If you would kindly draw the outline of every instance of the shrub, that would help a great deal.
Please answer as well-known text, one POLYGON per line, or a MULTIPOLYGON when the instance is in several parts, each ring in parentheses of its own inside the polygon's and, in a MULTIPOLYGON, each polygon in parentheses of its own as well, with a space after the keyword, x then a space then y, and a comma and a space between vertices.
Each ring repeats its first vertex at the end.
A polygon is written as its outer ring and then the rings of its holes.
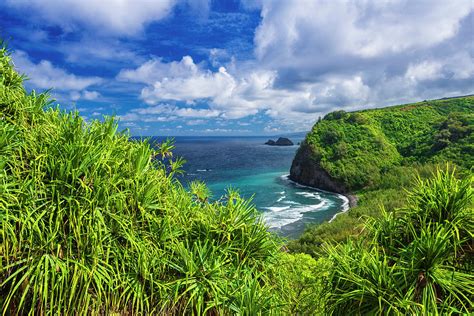
MULTIPOLYGON (((284 312, 294 307, 295 294, 285 296, 282 285, 270 277, 282 261, 291 260, 291 255, 281 258, 281 242, 268 232, 255 207, 232 190, 216 202, 208 203, 210 193, 204 183, 193 183, 190 193, 174 178, 182 162, 171 155, 172 144, 167 142, 153 146, 147 140, 131 142, 128 133, 117 131, 118 125, 111 117, 86 123, 77 113, 69 113, 51 107, 48 94, 27 93, 22 84, 23 77, 14 71, 7 51, 2 47, 0 55, 0 306, 3 315, 44 314, 76 315, 83 314, 260 314, 278 310, 284 312)), ((286 275, 293 282, 299 283, 297 275, 286 275)))
POLYGON ((328 290, 331 292, 326 303, 327 312, 337 314, 348 311, 364 314, 440 314, 463 313, 470 314, 473 310, 473 298, 474 270, 472 250, 474 221, 472 175, 458 181, 453 171, 437 171, 430 180, 418 180, 415 187, 408 195, 408 203, 406 207, 392 212, 383 211, 380 218, 370 220, 367 224, 367 236, 357 241, 326 247, 326 253, 333 262, 328 290))

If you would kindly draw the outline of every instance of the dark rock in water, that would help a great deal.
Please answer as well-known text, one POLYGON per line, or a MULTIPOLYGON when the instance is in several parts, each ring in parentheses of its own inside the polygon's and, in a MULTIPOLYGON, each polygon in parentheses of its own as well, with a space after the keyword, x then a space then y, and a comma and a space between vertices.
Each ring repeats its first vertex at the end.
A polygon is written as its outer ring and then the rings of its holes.
POLYGON ((276 144, 275 141, 271 140, 269 140, 264 144, 268 145, 272 145, 272 146, 276 144))
POLYGON ((268 140, 265 144, 267 145, 276 146, 292 146, 294 145, 292 141, 287 138, 281 137, 276 141, 276 142, 272 140, 268 140))
POLYGON ((294 145, 292 141, 290 139, 281 137, 276 141, 276 145, 281 146, 292 146, 294 145))

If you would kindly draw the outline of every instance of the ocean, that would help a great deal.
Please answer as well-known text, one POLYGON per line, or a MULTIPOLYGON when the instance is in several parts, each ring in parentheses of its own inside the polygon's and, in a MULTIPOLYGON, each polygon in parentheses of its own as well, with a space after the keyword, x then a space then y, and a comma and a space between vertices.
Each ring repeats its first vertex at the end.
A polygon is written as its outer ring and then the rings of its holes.
MULTIPOLYGON (((330 220, 339 213, 348 209, 348 201, 344 196, 317 190, 294 183, 288 179, 289 170, 295 153, 298 148, 296 144, 304 138, 290 138, 296 146, 269 146, 264 144, 268 137, 174 137, 176 147, 172 155, 183 157, 186 161, 184 168, 185 174, 177 178, 185 185, 194 180, 201 180, 205 182, 212 192, 212 198, 216 199, 225 194, 226 189, 230 187, 238 189, 242 197, 250 198, 261 213, 270 230, 289 238, 296 238, 302 233, 307 225, 330 220)), ((155 138, 159 141, 164 138, 155 138)))

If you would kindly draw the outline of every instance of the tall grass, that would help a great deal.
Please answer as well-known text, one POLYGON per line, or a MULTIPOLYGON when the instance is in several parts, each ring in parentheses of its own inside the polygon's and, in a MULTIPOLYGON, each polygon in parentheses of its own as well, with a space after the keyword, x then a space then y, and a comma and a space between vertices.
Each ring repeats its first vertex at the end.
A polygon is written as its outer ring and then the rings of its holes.
POLYGON ((85 314, 237 314, 250 315, 298 310, 293 304, 290 286, 274 277, 280 268, 284 254, 280 252, 281 242, 268 232, 253 205, 231 190, 224 198, 212 203, 206 201, 210 193, 203 183, 194 183, 188 192, 173 176, 184 162, 171 154, 172 143, 166 142, 155 147, 147 141, 130 141, 127 132, 117 132, 117 122, 111 118, 87 123, 76 113, 68 113, 52 107, 48 94, 27 93, 22 84, 24 78, 14 70, 8 51, 3 47, 0 52, 0 308, 2 313, 11 315, 42 314, 80 315, 85 314))

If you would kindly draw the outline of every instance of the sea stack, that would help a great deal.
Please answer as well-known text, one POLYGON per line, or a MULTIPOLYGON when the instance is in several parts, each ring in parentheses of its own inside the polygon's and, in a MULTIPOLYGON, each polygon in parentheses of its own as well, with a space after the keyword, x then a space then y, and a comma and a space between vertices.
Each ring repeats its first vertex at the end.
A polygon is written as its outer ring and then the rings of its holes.
POLYGON ((276 141, 272 140, 268 140, 265 144, 267 145, 274 146, 292 146, 294 145, 292 141, 290 139, 282 137, 281 137, 276 141))

